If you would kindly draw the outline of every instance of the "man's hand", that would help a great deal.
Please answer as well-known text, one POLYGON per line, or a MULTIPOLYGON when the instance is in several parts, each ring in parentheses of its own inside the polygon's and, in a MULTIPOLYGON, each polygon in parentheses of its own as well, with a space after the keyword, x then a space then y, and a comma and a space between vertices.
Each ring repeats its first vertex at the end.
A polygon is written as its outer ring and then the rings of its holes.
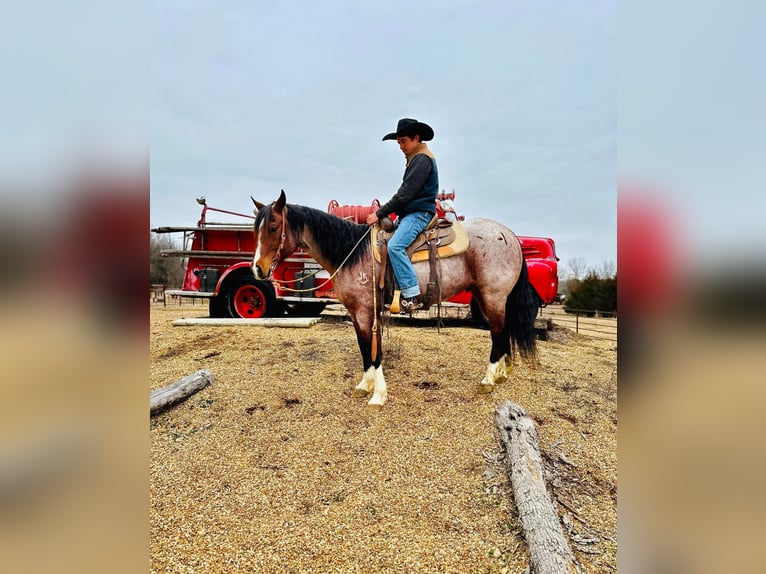
POLYGON ((378 222, 378 216, 374 212, 367 216, 366 222, 368 225, 372 225, 378 222))

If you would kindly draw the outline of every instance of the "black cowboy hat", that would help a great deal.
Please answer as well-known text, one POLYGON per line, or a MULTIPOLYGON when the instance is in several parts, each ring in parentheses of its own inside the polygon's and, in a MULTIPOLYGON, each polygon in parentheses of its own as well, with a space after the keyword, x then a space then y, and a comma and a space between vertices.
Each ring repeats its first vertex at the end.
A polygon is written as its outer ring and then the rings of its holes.
POLYGON ((415 135, 419 135, 421 141, 428 141, 432 140, 434 136, 434 132, 432 128, 426 124, 410 118, 403 118, 398 121, 396 132, 387 134, 383 137, 383 141, 390 140, 395 140, 400 137, 411 137, 415 135))

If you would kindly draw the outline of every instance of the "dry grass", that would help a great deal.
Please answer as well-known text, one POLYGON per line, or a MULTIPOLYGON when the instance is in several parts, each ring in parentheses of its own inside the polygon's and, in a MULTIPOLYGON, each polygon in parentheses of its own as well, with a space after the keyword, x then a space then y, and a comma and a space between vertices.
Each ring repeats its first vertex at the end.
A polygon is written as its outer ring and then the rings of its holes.
POLYGON ((270 329, 254 327, 171 327, 172 318, 207 315, 205 306, 191 307, 151 308, 151 389, 162 387, 201 367, 214 371, 216 382, 169 411, 151 419, 151 572, 521 572, 527 564, 526 550, 502 465, 493 419, 495 405, 509 398, 523 405, 536 422, 558 510, 579 534, 598 533, 600 543, 574 551, 588 572, 616 571, 616 349, 614 343, 592 340, 559 330, 539 345, 539 364, 516 363, 513 381, 500 386, 493 395, 477 395, 476 388, 485 371, 489 347, 488 332, 454 324, 437 332, 432 326, 391 325, 383 345, 393 351, 383 366, 389 386, 389 404, 380 412, 370 412, 350 392, 362 375, 353 327, 337 318, 308 329, 270 329))

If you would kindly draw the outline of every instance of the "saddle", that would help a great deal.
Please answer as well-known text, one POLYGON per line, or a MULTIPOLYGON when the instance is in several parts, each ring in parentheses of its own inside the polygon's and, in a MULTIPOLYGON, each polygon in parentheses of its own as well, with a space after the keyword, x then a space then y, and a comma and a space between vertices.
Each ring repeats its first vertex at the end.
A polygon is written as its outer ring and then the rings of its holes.
MULTIPOLYGON (((430 274, 426 292, 421 299, 423 305, 422 309, 427 310, 435 302, 438 306, 440 302, 439 267, 436 261, 440 258, 445 258, 464 253, 468 247, 468 237, 461 223, 439 218, 435 215, 424 231, 419 234, 406 250, 413 263, 425 261, 430 261, 430 274)), ((393 233, 385 231, 377 224, 374 229, 373 254, 376 260, 381 263, 381 270, 378 288, 383 289, 383 298, 386 303, 390 303, 392 312, 398 309, 398 291, 395 286, 396 280, 391 268, 387 264, 387 243, 393 233)))
MULTIPOLYGON (((428 260, 431 244, 435 242, 438 258, 445 258, 464 253, 468 247, 468 236, 460 222, 453 222, 435 215, 424 231, 420 233, 406 250, 410 256, 410 260, 414 263, 428 260)), ((384 231, 377 224, 372 231, 377 240, 373 242, 373 253, 377 262, 381 262, 381 252, 385 250, 385 246, 393 233, 384 231)))

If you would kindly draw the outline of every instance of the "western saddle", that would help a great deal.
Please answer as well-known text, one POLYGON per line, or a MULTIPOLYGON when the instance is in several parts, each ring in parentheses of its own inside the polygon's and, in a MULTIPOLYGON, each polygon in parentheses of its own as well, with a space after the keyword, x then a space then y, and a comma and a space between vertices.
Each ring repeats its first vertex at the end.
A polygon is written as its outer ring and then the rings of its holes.
MULTIPOLYGON (((406 250, 413 263, 429 260, 430 272, 426 292, 421 296, 422 310, 428 310, 433 303, 440 304, 440 278, 438 260, 463 253, 468 249, 468 237, 461 223, 434 216, 424 231, 419 234, 406 250)), ((383 219, 373 230, 373 252, 375 259, 382 264, 378 287, 383 291, 384 304, 388 304, 392 313, 399 313, 399 292, 393 272, 388 264, 387 243, 395 228, 383 219)))

